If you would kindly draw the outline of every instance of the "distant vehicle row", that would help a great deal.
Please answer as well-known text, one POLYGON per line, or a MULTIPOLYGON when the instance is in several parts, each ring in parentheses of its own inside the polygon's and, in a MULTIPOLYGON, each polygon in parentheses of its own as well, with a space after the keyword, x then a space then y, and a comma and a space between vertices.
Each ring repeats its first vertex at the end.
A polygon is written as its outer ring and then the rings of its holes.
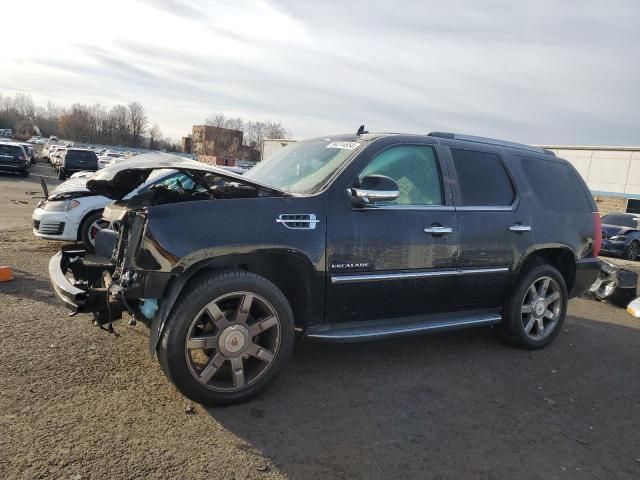
POLYGON ((105 149, 99 149, 79 148, 55 144, 47 144, 42 152, 43 158, 47 159, 56 170, 59 179, 64 180, 76 172, 84 171, 88 171, 92 172, 123 160, 131 158, 132 154, 128 152, 122 153, 105 149))

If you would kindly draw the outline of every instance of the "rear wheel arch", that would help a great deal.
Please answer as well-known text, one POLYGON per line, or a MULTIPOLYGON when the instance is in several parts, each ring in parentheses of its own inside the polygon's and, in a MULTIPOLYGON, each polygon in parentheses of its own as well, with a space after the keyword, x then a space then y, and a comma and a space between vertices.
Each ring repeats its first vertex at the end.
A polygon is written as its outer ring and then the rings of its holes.
POLYGON ((555 246, 532 251, 523 258, 516 272, 516 278, 519 278, 536 266, 546 264, 554 266, 563 276, 568 291, 571 291, 575 281, 576 271, 576 258, 572 250, 565 246, 555 246))

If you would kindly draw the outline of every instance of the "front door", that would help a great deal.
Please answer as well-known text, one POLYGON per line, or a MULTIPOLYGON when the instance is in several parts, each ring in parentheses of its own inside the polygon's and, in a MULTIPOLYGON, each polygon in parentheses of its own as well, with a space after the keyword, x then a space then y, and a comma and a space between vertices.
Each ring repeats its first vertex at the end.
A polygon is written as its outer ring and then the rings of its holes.
POLYGON ((456 216, 447 182, 443 182, 444 163, 439 158, 434 145, 427 140, 423 143, 382 144, 375 148, 376 143, 362 154, 352 175, 350 186, 356 188, 364 177, 373 174, 386 176, 395 180, 399 188, 399 195, 396 200, 359 207, 353 205, 342 188, 332 200, 327 222, 327 322, 336 322, 369 320, 445 310, 449 305, 457 282, 456 273, 457 237, 456 216))

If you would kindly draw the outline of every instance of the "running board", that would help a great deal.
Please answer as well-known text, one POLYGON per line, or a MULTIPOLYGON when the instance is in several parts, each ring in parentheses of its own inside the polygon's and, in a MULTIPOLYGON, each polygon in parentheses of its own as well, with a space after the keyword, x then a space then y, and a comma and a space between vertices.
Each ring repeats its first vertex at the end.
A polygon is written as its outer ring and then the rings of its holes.
POLYGON ((324 325, 308 328, 304 337, 312 341, 337 343, 367 341, 400 336, 406 336, 476 327, 487 326, 499 323, 502 319, 501 313, 497 309, 454 312, 445 314, 420 315, 378 320, 324 325))

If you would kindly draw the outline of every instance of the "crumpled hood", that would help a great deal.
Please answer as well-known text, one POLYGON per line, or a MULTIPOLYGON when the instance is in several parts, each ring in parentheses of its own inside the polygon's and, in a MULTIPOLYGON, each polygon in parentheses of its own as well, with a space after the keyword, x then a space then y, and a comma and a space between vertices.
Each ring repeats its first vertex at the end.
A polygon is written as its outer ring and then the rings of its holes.
POLYGON ((50 192, 49 198, 57 195, 62 193, 77 192, 89 192, 87 185, 88 178, 73 178, 66 181, 57 186, 52 192, 50 192))
POLYGON ((100 170, 87 181, 87 188, 92 192, 118 201, 144 182, 153 170, 165 168, 184 171, 203 172, 209 172, 242 184, 249 185, 272 192, 286 193, 273 188, 250 180, 242 176, 220 168, 175 155, 156 152, 136 156, 129 160, 100 170))

